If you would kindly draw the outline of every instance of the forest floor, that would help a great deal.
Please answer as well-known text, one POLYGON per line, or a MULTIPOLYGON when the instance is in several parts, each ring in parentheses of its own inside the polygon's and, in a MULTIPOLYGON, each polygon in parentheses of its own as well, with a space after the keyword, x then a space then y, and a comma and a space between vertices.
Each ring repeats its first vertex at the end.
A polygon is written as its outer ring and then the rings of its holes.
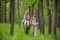
MULTIPOLYGON (((52 36, 48 34, 48 27, 45 27, 45 34, 43 35, 42 33, 41 35, 39 29, 37 29, 37 36, 35 38, 32 34, 32 30, 31 28, 28 35, 24 33, 24 30, 22 24, 19 29, 18 24, 14 24, 14 35, 12 36, 10 36, 9 32, 10 34, 10 24, 4 23, 0 23, 0 40, 52 40, 52 36)), ((60 40, 60 31, 57 27, 57 40, 60 40)))

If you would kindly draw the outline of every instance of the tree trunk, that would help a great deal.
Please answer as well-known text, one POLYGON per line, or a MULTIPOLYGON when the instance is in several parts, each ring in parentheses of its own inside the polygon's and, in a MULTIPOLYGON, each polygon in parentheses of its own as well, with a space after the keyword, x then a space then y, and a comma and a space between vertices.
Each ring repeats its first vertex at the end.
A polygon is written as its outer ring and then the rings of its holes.
POLYGON ((32 6, 32 12, 31 10, 32 14, 31 13, 32 17, 34 13, 34 3, 32 6))
POLYGON ((6 0, 4 0, 3 11, 3 22, 6 23, 6 0))
POLYGON ((29 6, 29 14, 31 18, 31 6, 29 6))
POLYGON ((6 24, 6 0, 5 1, 5 21, 4 21, 6 24))
POLYGON ((20 9, 19 11, 20 7, 19 9, 19 2, 21 1, 17 0, 18 4, 18 18, 19 28, 20 26, 20 11, 19 13, 20 9))
POLYGON ((48 23, 49 25, 48 30, 49 28, 48 33, 51 34, 51 30, 52 24, 51 12, 49 8, 48 12, 49 14, 48 13, 48 18, 49 22, 48 23))
POLYGON ((47 5, 48 17, 48 33, 51 34, 51 30, 52 22, 51 15, 51 11, 49 7, 50 6, 49 1, 50 0, 46 0, 47 5))
POLYGON ((60 16, 58 16, 58 28, 60 28, 60 16))
POLYGON ((10 35, 13 35, 14 29, 14 4, 15 0, 10 0, 10 7, 11 19, 11 26, 10 31, 10 35))
POLYGON ((38 3, 38 26, 40 29, 40 3, 38 3))
POLYGON ((56 38, 56 33, 57 21, 57 0, 53 0, 53 9, 52 20, 52 37, 55 38, 56 38))
POLYGON ((2 21, 2 3, 1 2, 2 0, 0 2, 0 24, 2 21))
POLYGON ((38 16, 39 20, 40 31, 43 35, 44 33, 44 19, 43 8, 43 0, 39 0, 38 9, 38 13, 39 15, 38 14, 39 18, 38 16))
POLYGON ((58 28, 60 28, 60 0, 58 0, 58 28))
MULTIPOLYGON (((10 14, 9 14, 9 23, 11 23, 11 12, 10 12, 10 14)), ((11 10, 10 10, 11 11, 11 10)))
POLYGON ((0 2, 0 23, 1 21, 1 0, 0 2))

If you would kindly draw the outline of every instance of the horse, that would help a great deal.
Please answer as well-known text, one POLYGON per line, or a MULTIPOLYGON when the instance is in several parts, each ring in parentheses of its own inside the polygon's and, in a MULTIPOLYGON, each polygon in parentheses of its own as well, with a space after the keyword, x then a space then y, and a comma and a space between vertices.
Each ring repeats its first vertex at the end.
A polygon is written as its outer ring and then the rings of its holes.
POLYGON ((25 33, 28 34, 30 29, 30 21, 29 20, 23 19, 22 22, 25 33))
POLYGON ((31 26, 32 26, 33 31, 32 29, 33 33, 33 35, 36 36, 36 31, 37 27, 36 27, 38 24, 38 22, 37 22, 33 24, 30 22, 34 20, 32 19, 28 20, 24 19, 23 18, 22 22, 25 33, 28 34, 31 26))

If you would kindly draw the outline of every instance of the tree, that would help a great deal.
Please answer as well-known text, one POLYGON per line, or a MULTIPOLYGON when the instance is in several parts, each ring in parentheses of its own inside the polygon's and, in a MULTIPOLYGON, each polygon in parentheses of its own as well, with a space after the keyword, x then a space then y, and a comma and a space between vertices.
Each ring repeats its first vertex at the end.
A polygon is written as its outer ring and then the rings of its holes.
POLYGON ((58 0, 58 26, 60 29, 60 0, 58 0))
POLYGON ((43 0, 39 0, 38 7, 38 13, 39 23, 40 31, 43 35, 44 33, 44 19, 43 8, 43 0))
POLYGON ((33 6, 29 6, 29 9, 30 17, 32 17, 34 12, 34 7, 35 3, 33 4, 31 5, 33 6))
POLYGON ((10 31, 10 35, 13 35, 14 30, 13 32, 14 28, 14 6, 15 0, 10 0, 10 11, 11 17, 10 15, 11 19, 11 26, 10 31))
MULTIPOLYGON (((34 8, 34 4, 31 6, 29 6, 29 12, 30 18, 33 16, 34 8)), ((30 24, 29 24, 29 30, 30 28, 30 24)), ((29 21, 29 22, 30 23, 30 19, 29 21)))
POLYGON ((56 33, 57 21, 57 0, 53 0, 53 8, 52 19, 52 37, 55 38, 56 38, 56 33))
POLYGON ((33 17, 34 9, 34 4, 32 4, 32 12, 31 10, 32 14, 31 14, 33 17))
POLYGON ((49 0, 46 0, 47 7, 48 17, 48 33, 51 34, 51 29, 52 23, 51 12, 50 8, 48 7, 50 7, 49 0))
POLYGON ((3 22, 6 23, 6 0, 4 0, 3 11, 3 22))
POLYGON ((0 22, 2 22, 2 0, 0 2, 0 22))
POLYGON ((0 2, 0 23, 1 21, 1 0, 0 2))
POLYGON ((29 14, 31 18, 31 6, 29 6, 29 14))
POLYGON ((20 11, 19 13, 20 9, 19 11, 20 7, 19 9, 19 2, 21 1, 17 0, 18 4, 18 18, 19 28, 20 26, 20 11))
MULTIPOLYGON (((31 6, 29 6, 29 15, 31 19, 31 6)), ((30 19, 29 18, 29 23, 30 23, 30 19)), ((29 25, 29 30, 30 28, 30 24, 29 25)))

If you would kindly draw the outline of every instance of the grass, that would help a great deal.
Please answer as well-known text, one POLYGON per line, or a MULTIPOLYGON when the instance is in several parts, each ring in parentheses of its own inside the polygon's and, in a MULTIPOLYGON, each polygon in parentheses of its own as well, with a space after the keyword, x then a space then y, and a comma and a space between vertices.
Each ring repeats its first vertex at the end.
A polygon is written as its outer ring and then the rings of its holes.
MULTIPOLYGON (((37 36, 35 38, 32 34, 32 30, 31 28, 28 35, 24 33, 24 30, 22 24, 19 29, 18 24, 14 24, 14 35, 12 36, 10 36, 9 32, 10 34, 10 24, 4 23, 0 23, 0 40, 52 40, 51 34, 50 36, 48 33, 48 29, 49 28, 45 27, 45 34, 44 35, 40 34, 40 32, 38 28, 37 31, 37 36)), ((59 39, 60 35, 60 31, 57 27, 57 40, 60 40, 60 37, 59 39)))

